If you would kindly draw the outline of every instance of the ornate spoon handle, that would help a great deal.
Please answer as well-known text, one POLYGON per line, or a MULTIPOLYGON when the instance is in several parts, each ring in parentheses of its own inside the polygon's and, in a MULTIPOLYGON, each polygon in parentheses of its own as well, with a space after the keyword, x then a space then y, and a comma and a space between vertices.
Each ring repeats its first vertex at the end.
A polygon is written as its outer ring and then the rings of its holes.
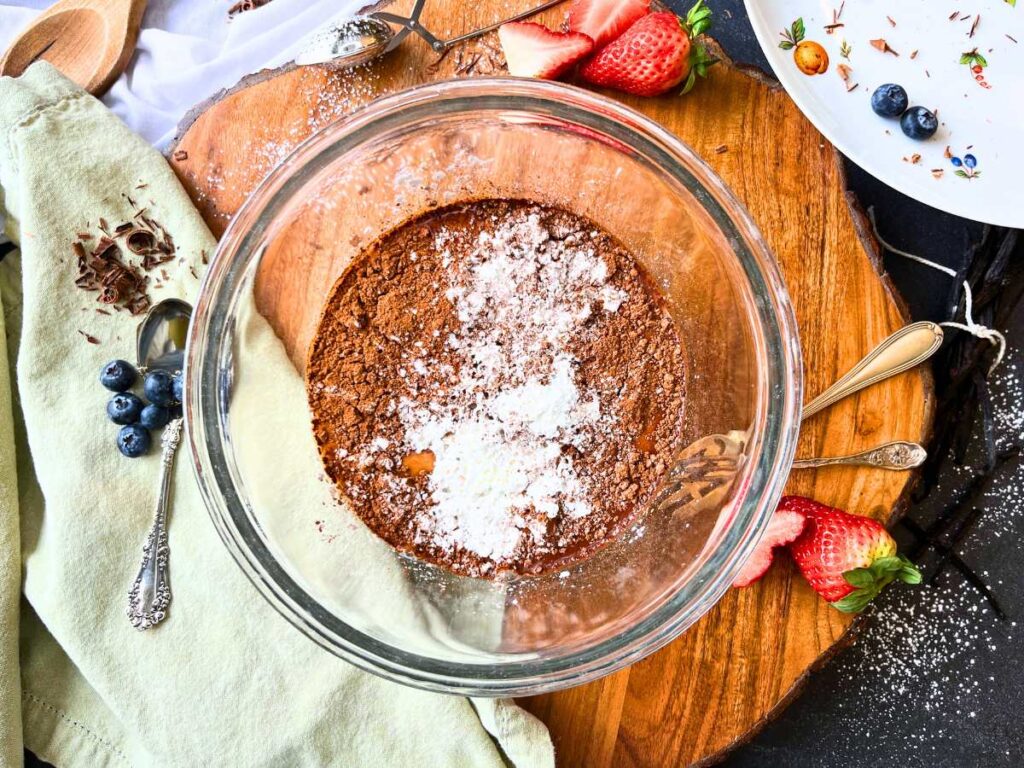
POLYGON ((867 466, 891 470, 907 470, 920 466, 927 457, 927 452, 922 446, 916 443, 901 441, 893 441, 859 453, 844 456, 823 458, 799 459, 793 462, 793 469, 805 469, 839 465, 867 466))
POLYGON ((884 379, 910 369, 929 358, 942 343, 943 333, 941 326, 925 321, 911 324, 897 331, 884 340, 840 379, 804 407, 802 419, 806 419, 851 394, 884 379))
POLYGON ((161 441, 162 449, 162 460, 159 491, 154 522, 143 548, 143 557, 139 572, 129 592, 127 614, 135 629, 145 630, 159 623, 165 618, 172 598, 169 577, 169 551, 167 533, 167 520, 170 498, 171 483, 175 453, 180 441, 182 418, 172 421, 164 430, 161 441))

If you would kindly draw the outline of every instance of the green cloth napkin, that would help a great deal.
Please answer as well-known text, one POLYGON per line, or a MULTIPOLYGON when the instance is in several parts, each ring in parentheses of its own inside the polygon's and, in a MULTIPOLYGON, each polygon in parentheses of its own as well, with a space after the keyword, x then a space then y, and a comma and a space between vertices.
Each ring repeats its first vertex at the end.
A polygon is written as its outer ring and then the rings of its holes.
MULTIPOLYGON (((78 232, 94 232, 101 217, 114 226, 134 215, 128 194, 173 235, 180 258, 166 265, 167 278, 149 289, 154 301, 173 296, 195 300, 204 252, 213 252, 213 239, 163 158, 92 98, 41 62, 19 79, 0 78, 0 176, 8 235, 21 249, 0 262, 1 343, 11 367, 0 366, 0 753, 4 765, 20 764, 22 744, 57 766, 321 766, 553 766, 551 741, 543 724, 507 700, 471 700, 421 692, 366 674, 325 652, 282 619, 252 587, 224 549, 204 508, 185 453, 178 460, 170 532, 174 604, 169 618, 154 631, 137 632, 125 617, 126 595, 155 506, 158 451, 138 461, 121 458, 114 445, 116 429, 104 416, 107 394, 96 381, 103 362, 114 357, 132 358, 136 321, 127 312, 99 314, 94 295, 75 288, 77 269, 71 246, 78 232)), ((298 377, 280 355, 281 376, 298 377)))

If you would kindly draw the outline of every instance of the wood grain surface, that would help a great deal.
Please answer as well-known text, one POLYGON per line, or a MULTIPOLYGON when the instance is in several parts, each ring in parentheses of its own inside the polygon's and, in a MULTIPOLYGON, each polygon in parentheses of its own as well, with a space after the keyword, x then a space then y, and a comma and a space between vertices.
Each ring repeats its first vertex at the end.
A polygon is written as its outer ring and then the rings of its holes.
MULTIPOLYGON (((651 99, 617 97, 674 131, 705 158, 746 205, 780 263, 798 316, 808 399, 826 387, 883 338, 906 322, 905 313, 881 269, 877 249, 852 201, 847 199, 841 162, 836 152, 802 115, 780 87, 760 76, 723 63, 689 95, 651 99)), ((820 600, 782 557, 766 578, 751 588, 730 591, 700 622, 668 647, 625 670, 587 685, 521 702, 551 728, 562 766, 676 766, 711 763, 755 732, 797 693, 805 677, 840 646, 854 621, 820 600)), ((174 167, 214 232, 220 234, 238 207, 274 164, 310 133, 381 94, 442 77, 499 74, 503 61, 493 38, 465 45, 440 60, 420 41, 411 37, 397 51, 360 72, 338 73, 315 67, 285 69, 255 76, 205 105, 188 119, 171 154, 174 167)), ((850 453, 893 439, 925 441, 933 409, 930 376, 921 368, 878 385, 807 421, 800 438, 800 456, 850 453)), ((793 473, 787 490, 886 521, 899 514, 912 476, 865 468, 835 468, 793 473)), ((527 1, 432 2, 422 20, 439 37, 460 34, 527 6, 527 1)), ((565 9, 554 9, 544 19, 553 26, 564 19, 565 9)), ((389 7, 400 13, 411 4, 403 0, 389 7)))
POLYGON ((125 69, 135 49, 147 0, 61 0, 39 15, 14 41, 0 59, 0 75, 16 77, 36 60, 46 60, 74 82, 96 96, 104 94, 125 69))

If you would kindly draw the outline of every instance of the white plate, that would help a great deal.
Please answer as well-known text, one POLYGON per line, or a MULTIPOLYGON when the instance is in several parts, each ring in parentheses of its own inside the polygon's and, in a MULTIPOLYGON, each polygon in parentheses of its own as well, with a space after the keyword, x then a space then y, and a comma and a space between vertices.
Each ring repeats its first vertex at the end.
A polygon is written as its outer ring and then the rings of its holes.
MULTIPOLYGON (((1024 0, 1016 8, 1004 0, 959 0, 943 3, 932 0, 845 0, 753 0, 744 0, 753 28, 778 78, 803 113, 845 155, 875 177, 913 198, 964 218, 1024 229, 1024 0), (903 135, 898 120, 879 117, 871 110, 870 97, 877 85, 893 82, 905 87, 911 103, 937 111, 939 131, 928 141, 915 141, 903 135), (807 75, 797 65, 795 50, 780 49, 781 33, 802 17, 806 40, 822 46, 830 59, 826 72, 807 75), (976 48, 986 63, 979 83, 970 64, 961 64, 961 55, 976 48), (878 50, 870 41, 882 39, 899 55, 878 50), (840 63, 850 68, 846 83, 841 76, 840 63), (975 160, 973 169, 963 160, 968 153, 975 160), (826 25, 841 24, 829 33, 826 25)), ((805 45, 800 55, 815 50, 805 45)))

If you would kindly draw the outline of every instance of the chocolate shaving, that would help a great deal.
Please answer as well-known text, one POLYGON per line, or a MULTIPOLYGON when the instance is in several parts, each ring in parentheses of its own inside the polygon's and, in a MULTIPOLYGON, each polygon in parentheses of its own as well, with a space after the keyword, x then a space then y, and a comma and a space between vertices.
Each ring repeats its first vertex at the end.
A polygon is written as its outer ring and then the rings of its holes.
MULTIPOLYGON (((84 244, 94 239, 90 233, 80 233, 71 246, 76 258, 77 273, 74 284, 85 291, 96 293, 98 302, 116 311, 127 310, 134 315, 145 313, 152 304, 148 291, 149 278, 145 273, 174 259, 177 254, 173 237, 157 222, 145 214, 145 209, 138 209, 130 220, 119 224, 111 231, 105 218, 99 219, 99 227, 103 233, 91 250, 84 244), (130 253, 141 258, 136 264, 125 261, 121 245, 130 253)), ((135 205, 129 196, 124 195, 125 199, 135 205)))
POLYGON ((98 345, 102 342, 96 337, 79 329, 78 333, 82 335, 88 343, 98 345))
POLYGON ((871 46, 884 53, 890 53, 895 56, 899 57, 899 53, 892 48, 883 38, 869 40, 871 46))
POLYGON ((145 255, 152 254, 156 249, 157 244, 155 236, 151 231, 140 228, 136 228, 131 223, 127 223, 127 227, 130 232, 125 239, 126 244, 128 248, 133 254, 140 255, 145 255))

